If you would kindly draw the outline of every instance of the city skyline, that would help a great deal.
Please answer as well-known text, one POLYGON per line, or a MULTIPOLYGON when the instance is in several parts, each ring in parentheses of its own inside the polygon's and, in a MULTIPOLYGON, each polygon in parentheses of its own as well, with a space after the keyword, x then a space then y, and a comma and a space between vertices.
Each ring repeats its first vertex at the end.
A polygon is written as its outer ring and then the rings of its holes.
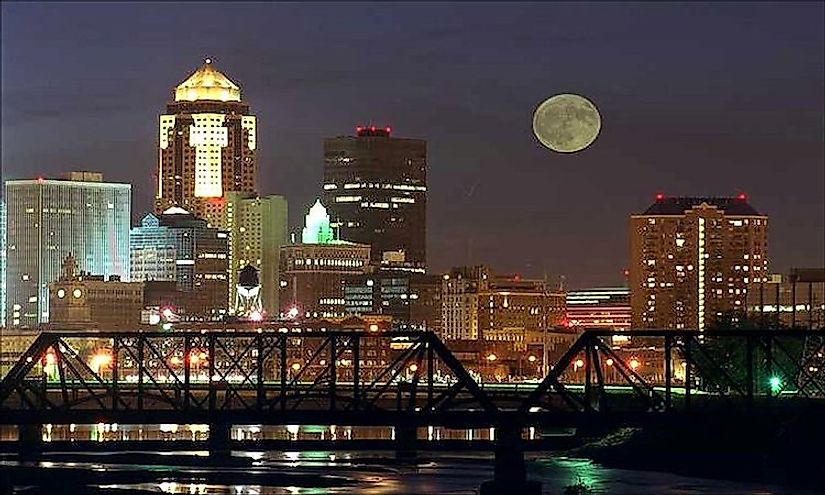
POLYGON ((571 5, 526 6, 516 11, 497 6, 433 6, 443 13, 465 12, 463 27, 445 15, 435 22, 415 6, 350 6, 242 5, 229 16, 250 21, 250 34, 270 26, 255 20, 255 14, 279 24, 273 39, 300 39, 285 21, 292 17, 330 28, 322 44, 311 38, 289 50, 256 43, 254 36, 237 36, 226 46, 195 36, 159 53, 165 24, 191 15, 196 34, 206 34, 223 17, 175 6, 161 19, 145 6, 73 6, 62 13, 60 5, 3 6, 3 179, 50 177, 75 169, 101 170, 109 180, 134 184, 133 223, 151 208, 158 114, 172 89, 209 57, 242 88, 259 121, 259 194, 285 194, 293 205, 289 223, 294 231, 321 189, 323 166, 322 138, 354 134, 356 124, 390 125, 400 135, 429 141, 428 248, 433 273, 455 266, 482 263, 529 276, 566 275, 569 287, 619 284, 628 259, 627 216, 641 212, 658 191, 670 196, 731 196, 744 191, 758 210, 771 217, 770 272, 823 264, 823 102, 821 5, 763 6, 699 5, 639 10, 625 6, 617 22, 608 5, 592 18, 593 32, 564 24, 578 15, 579 8, 571 5), (529 131, 532 111, 545 97, 571 89, 590 97, 603 113, 603 132, 591 148, 575 156, 557 156, 542 148, 529 131), (378 27, 391 18, 394 31, 349 32, 328 21, 334 17, 378 27), (98 47, 75 18, 106 20, 96 35, 109 42, 98 47), (476 39, 478 26, 494 26, 502 30, 488 41, 476 39), (158 36, 134 39, 124 35, 140 26, 158 36), (608 60, 613 45, 622 50, 624 65, 608 60), (61 86, 43 86, 53 71, 61 73, 61 86), (53 48, 55 38, 74 42, 68 51, 53 48), (514 48, 522 48, 517 62, 506 59, 514 48), (667 86, 655 74, 668 71, 667 86), (80 62, 94 57, 101 62, 92 66, 80 62), (17 27, 39 25, 43 31, 17 27))
POLYGON ((800 493, 820 487, 825 390, 825 2, 70 2, 0 2, 0 456, 0 493, 77 493, 409 493, 501 495, 628 493, 800 493))

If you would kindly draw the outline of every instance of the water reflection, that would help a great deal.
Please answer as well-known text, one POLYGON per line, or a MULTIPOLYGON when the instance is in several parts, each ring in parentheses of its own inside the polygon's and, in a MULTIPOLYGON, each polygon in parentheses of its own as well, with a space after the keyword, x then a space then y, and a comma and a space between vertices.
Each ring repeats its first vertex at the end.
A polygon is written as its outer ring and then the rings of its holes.
MULTIPOLYGON (((45 424, 42 428, 42 438, 44 442, 67 441, 90 442, 124 441, 174 441, 178 440, 195 441, 206 441, 209 436, 209 424, 166 424, 152 425, 105 423, 101 422, 96 424, 45 424)), ((395 427, 355 427, 331 425, 293 425, 275 426, 252 424, 250 425, 233 425, 230 431, 230 439, 238 441, 279 440, 292 441, 306 441, 310 440, 331 441, 366 440, 395 440, 396 436, 395 427)), ((436 426, 425 426, 418 429, 417 436, 418 440, 434 441, 451 440, 474 441, 486 441, 495 440, 495 428, 463 429, 453 429, 436 426)), ((542 436, 535 428, 531 427, 524 431, 524 439, 535 440, 542 436)), ((18 436, 16 429, 5 431, 0 441, 16 441, 18 436)))
MULTIPOLYGON (((78 462, 44 461, 39 464, 41 468, 50 470, 71 468, 80 474, 80 483, 92 483, 95 487, 150 493, 245 495, 322 494, 350 494, 381 495, 405 493, 468 495, 477 491, 480 482, 492 476, 492 458, 487 454, 441 454, 421 459, 416 463, 394 463, 392 451, 363 454, 344 451, 279 452, 245 451, 237 455, 257 460, 254 468, 198 464, 178 465, 115 464, 106 462, 105 455, 100 455, 91 462, 81 462, 85 456, 77 455, 78 462), (88 477, 82 473, 98 473, 88 477)), ((599 493, 615 495, 696 495, 710 493, 725 495, 805 494, 805 492, 753 484, 699 479, 660 473, 607 469, 587 460, 568 458, 549 458, 531 454, 527 456, 529 478, 542 482, 545 493, 563 493, 565 488, 580 479, 599 493)), ((78 485, 69 485, 65 491, 81 493, 89 491, 78 485)), ((17 465, 16 461, 0 460, 0 468, 17 465)), ((144 453, 139 463, 151 456, 166 452, 144 453)), ((188 455, 201 455, 196 451, 188 455)))

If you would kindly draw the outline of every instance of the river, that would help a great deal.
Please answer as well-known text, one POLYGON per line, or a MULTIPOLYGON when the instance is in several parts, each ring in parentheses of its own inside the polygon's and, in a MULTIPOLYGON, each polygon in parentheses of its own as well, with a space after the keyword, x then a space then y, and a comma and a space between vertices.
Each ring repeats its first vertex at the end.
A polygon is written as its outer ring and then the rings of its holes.
MULTIPOLYGON (((40 461, 20 462, 13 455, 0 456, 0 478, 12 479, 17 487, 13 493, 44 493, 123 494, 152 493, 249 495, 342 494, 474 494, 482 481, 492 477, 492 463, 489 455, 472 453, 423 455, 414 463, 398 463, 392 452, 235 452, 234 457, 252 461, 248 466, 208 466, 198 461, 207 453, 198 451, 173 456, 164 452, 104 454, 73 454, 47 455, 40 461), (184 458, 186 466, 172 466, 184 458)), ((528 454, 528 477, 542 483, 544 494, 559 494, 579 479, 598 493, 617 495, 685 495, 702 494, 725 495, 807 495, 815 492, 753 483, 701 479, 672 474, 607 468, 585 459, 528 454)))

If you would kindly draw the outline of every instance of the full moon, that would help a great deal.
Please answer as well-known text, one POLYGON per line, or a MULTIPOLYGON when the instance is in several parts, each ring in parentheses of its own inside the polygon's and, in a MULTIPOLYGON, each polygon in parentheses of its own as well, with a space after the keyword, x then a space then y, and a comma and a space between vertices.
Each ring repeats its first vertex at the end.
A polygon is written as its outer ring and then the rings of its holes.
POLYGON ((533 130, 536 137, 544 146, 554 151, 562 153, 571 153, 581 151, 593 143, 599 134, 601 123, 600 115, 594 104, 584 97, 573 94, 561 94, 550 97, 540 104, 534 113, 533 124, 533 130))

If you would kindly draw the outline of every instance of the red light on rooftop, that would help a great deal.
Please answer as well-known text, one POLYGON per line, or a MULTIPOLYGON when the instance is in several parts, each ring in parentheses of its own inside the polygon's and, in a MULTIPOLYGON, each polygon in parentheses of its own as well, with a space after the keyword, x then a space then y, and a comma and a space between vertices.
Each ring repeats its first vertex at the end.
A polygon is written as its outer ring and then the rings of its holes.
POLYGON ((376 131, 376 127, 374 126, 373 125, 370 129, 371 132, 375 132, 376 131))
POLYGON ((391 127, 386 127, 385 130, 388 133, 392 132, 391 131, 391 127))
POLYGON ((737 197, 739 200, 743 200, 743 201, 747 199, 747 197, 745 193, 739 193, 737 197))
POLYGON ((664 199, 664 194, 662 193, 657 193, 655 197, 657 201, 660 201, 664 199))
POLYGON ((356 131, 360 133, 361 132, 363 131, 363 127, 361 126, 357 126, 356 129, 356 131))
POLYGON ((43 184, 45 180, 44 179, 41 175, 40 177, 37 177, 37 183, 39 184, 43 184))

